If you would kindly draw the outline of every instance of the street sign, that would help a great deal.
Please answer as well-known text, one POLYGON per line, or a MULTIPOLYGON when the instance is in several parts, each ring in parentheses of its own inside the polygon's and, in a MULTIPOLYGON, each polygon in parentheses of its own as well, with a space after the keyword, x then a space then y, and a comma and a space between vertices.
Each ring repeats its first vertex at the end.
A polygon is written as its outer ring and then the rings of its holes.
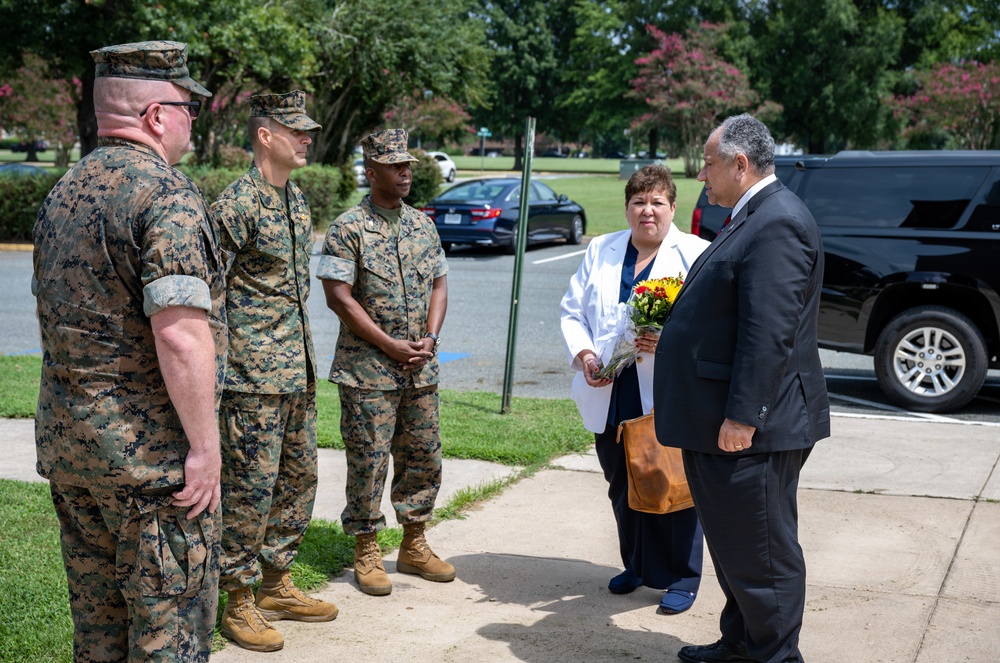
POLYGON ((476 135, 483 138, 487 137, 491 137, 492 135, 491 131, 486 127, 481 127, 478 131, 476 135))

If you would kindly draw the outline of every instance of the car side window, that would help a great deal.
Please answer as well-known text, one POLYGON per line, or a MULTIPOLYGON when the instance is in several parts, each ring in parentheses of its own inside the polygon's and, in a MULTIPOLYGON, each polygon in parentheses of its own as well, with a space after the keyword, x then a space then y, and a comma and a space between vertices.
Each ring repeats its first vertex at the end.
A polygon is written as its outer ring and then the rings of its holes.
POLYGON ((804 179, 798 193, 821 226, 861 226, 877 228, 951 228, 955 226, 988 173, 989 168, 969 167, 888 167, 874 168, 825 168, 816 170, 804 179))
POLYGON ((521 187, 522 186, 518 185, 511 190, 506 197, 506 202, 518 202, 520 198, 521 187))
POLYGON ((993 232, 1000 231, 1000 168, 993 172, 993 179, 984 198, 975 208, 966 226, 967 231, 984 231, 993 232))
POLYGON ((532 195, 530 200, 533 202, 557 202, 557 197, 553 191, 547 186, 536 182, 531 182, 531 189, 532 195))

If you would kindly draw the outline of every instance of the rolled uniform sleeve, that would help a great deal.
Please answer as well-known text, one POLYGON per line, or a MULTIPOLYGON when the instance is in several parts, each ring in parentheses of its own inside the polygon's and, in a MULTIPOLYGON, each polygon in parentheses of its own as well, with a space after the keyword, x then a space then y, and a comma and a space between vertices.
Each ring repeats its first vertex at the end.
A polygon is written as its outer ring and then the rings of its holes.
POLYGON ((148 317, 171 306, 185 306, 213 312, 213 299, 209 285, 217 278, 220 258, 216 253, 217 242, 202 197, 193 189, 177 189, 153 193, 150 205, 144 212, 139 221, 145 227, 140 245, 144 312, 148 317))
POLYGON ((443 249, 439 249, 438 259, 434 274, 435 279, 445 276, 448 272, 448 266, 444 251, 443 249))
POLYGON ((325 238, 316 274, 318 279, 340 281, 354 285, 358 277, 357 267, 362 245, 362 237, 364 218, 360 211, 352 210, 334 221, 329 228, 325 238))

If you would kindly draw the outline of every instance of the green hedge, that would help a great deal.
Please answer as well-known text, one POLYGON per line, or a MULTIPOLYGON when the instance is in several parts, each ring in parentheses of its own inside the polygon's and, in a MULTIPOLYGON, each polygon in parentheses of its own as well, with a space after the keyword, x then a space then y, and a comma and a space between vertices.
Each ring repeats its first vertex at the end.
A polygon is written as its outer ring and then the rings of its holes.
POLYGON ((60 178, 62 174, 51 174, 46 176, 34 176, 4 177, 0 178, 0 241, 31 241, 34 223, 39 209, 51 189, 60 178))
MULTIPOLYGON (((0 241, 31 241, 33 227, 37 213, 49 191, 61 177, 60 173, 42 177, 20 177, 0 178, 0 241)), ((303 191, 310 205, 314 226, 322 230, 340 213, 357 188, 352 166, 339 167, 312 165, 292 172, 292 179, 303 191)), ((194 180, 201 189, 209 205, 232 182, 246 172, 246 168, 231 168, 215 169, 197 166, 192 167, 182 166, 181 170, 194 180)))
MULTIPOLYGON (((346 202, 356 189, 356 183, 352 168, 339 168, 323 165, 310 165, 292 172, 291 178, 302 190, 309 204, 314 227, 325 230, 329 224, 343 208, 346 202), (350 172, 345 177, 345 171, 350 172)), ((180 168, 199 185, 209 205, 213 202, 227 186, 246 172, 247 168, 221 168, 215 169, 201 166, 191 167, 184 166, 180 168)))
POLYGON ((410 148, 409 152, 420 160, 411 164, 412 180, 410 193, 405 199, 406 203, 414 207, 420 207, 436 196, 443 181, 440 169, 435 159, 427 155, 423 150, 410 148))

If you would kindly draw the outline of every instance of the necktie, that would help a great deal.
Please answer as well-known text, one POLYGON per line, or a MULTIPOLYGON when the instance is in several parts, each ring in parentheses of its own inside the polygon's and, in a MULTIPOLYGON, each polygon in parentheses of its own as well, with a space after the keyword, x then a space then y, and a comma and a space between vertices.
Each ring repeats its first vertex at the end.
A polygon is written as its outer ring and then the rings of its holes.
POLYGON ((723 223, 722 228, 723 229, 730 223, 732 219, 731 215, 727 215, 727 216, 723 223))

